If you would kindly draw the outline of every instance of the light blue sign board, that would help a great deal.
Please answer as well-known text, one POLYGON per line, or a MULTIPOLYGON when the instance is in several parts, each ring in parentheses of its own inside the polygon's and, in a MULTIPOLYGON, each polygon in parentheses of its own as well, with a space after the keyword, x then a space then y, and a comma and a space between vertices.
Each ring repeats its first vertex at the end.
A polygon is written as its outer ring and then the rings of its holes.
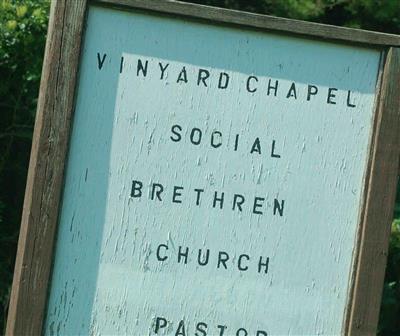
POLYGON ((371 132, 380 55, 378 51, 357 47, 205 24, 148 14, 90 7, 83 47, 77 96, 45 329, 46 334, 75 335, 238 335, 337 335, 341 333, 348 294, 371 132))

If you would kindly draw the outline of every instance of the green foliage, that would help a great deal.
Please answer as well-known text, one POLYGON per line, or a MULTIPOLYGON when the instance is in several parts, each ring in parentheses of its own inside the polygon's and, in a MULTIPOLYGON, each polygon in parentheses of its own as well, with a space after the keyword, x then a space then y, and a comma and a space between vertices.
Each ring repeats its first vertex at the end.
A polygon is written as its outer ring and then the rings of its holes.
POLYGON ((384 287, 382 301, 379 328, 379 335, 385 336, 400 335, 400 179, 398 183, 396 204, 395 205, 394 218, 391 235, 384 287))
POLYGON ((295 19, 314 20, 323 14, 326 6, 324 1, 304 0, 283 0, 279 1, 273 0, 184 0, 187 2, 198 3, 200 4, 247 11, 291 18, 295 19))
POLYGON ((38 91, 47 24, 47 20, 49 4, 47 0, 0 0, 0 144, 0 332, 3 330, 14 264, 19 227, 31 141, 38 91))
MULTIPOLYGON (((0 181, 0 332, 3 330, 12 277, 27 170, 41 69, 49 7, 49 0, 0 0, 0 181)), ((291 18, 394 33, 400 33, 400 0, 221 0, 186 0, 192 2, 291 18)), ((395 214, 389 252, 379 329, 381 336, 400 334, 400 183, 399 185, 395 214)))
POLYGON ((236 9, 284 17, 318 22, 350 27, 381 31, 391 33, 400 33, 400 0, 291 0, 183 0, 185 1, 227 8, 236 9))
MULTIPOLYGON (((392 231, 390 243, 388 260, 385 279, 382 301, 379 328, 379 335, 400 335, 400 267, 400 217, 394 220, 392 227, 392 231)), ((397 204, 398 208, 399 204, 397 204)))
POLYGON ((400 1, 396 0, 387 0, 383 1, 379 0, 359 0, 357 1, 353 0, 348 3, 346 7, 345 7, 351 17, 349 21, 349 25, 353 26, 353 27, 376 30, 393 33, 400 33, 400 1))

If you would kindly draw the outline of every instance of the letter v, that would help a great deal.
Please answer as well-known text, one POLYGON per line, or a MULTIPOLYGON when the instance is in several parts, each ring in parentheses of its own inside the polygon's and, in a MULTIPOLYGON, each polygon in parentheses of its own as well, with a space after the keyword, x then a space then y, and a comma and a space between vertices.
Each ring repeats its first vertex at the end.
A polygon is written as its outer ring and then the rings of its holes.
POLYGON ((104 53, 102 58, 101 60, 100 54, 98 51, 97 55, 98 65, 98 69, 101 70, 102 68, 107 55, 105 54, 104 53))

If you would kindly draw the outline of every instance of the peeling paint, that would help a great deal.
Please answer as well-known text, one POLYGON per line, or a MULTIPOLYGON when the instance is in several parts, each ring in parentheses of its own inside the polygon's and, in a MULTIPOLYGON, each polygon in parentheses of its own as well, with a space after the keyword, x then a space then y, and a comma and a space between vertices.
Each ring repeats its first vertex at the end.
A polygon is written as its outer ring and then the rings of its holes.
POLYGON ((379 59, 379 52, 361 48, 196 23, 169 18, 90 7, 81 64, 79 86, 68 164, 45 329, 47 335, 154 335, 158 322, 159 335, 195 335, 202 323, 207 323, 207 335, 244 336, 272 335, 338 335, 341 331, 367 155, 379 59), (279 80, 279 90, 295 82, 300 90, 296 99, 266 94, 269 79, 279 80), (197 84, 198 69, 210 71, 210 81, 207 87, 197 84), (163 201, 152 199, 151 185, 163 182, 163 201), (227 89, 218 89, 218 75, 222 72, 228 74, 232 81, 227 89), (246 195, 243 210, 231 209, 234 194, 246 195), (172 142, 171 126, 183 125, 182 141, 172 142), (135 179, 143 182, 142 197, 132 197, 132 183, 135 179), (212 206, 214 190, 225 194, 224 207, 212 206), (283 215, 273 214, 275 198, 286 200, 283 215), (147 75, 137 75, 137 59, 149 62, 147 75), (337 88, 337 104, 326 104, 328 88, 337 88), (216 130, 222 134, 222 145, 214 148, 209 141, 216 130), (185 66, 189 83, 177 83, 176 75, 185 66), (314 85, 321 91, 311 99, 306 99, 307 85, 314 85), (199 129, 204 137, 198 144, 190 139, 193 128, 199 129), (160 79, 159 61, 169 64, 165 78, 160 79), (257 76, 250 83, 258 90, 251 93, 245 88, 249 76, 257 76), (99 70, 96 53, 106 54, 105 62, 99 70), (198 262, 198 252, 203 262, 208 249, 211 254, 207 266, 198 262), (345 97, 350 90, 357 107, 351 107, 345 97), (249 199, 255 195, 262 196, 259 209, 249 199), (197 205, 195 188, 204 188, 202 197, 197 205), (271 154, 271 144, 274 139, 280 157, 271 154), (180 187, 181 196, 174 196, 174 186, 180 187), (258 138, 260 147, 253 145, 258 138), (183 202, 172 202, 173 197, 183 202), (184 326, 185 334, 178 332, 184 326))

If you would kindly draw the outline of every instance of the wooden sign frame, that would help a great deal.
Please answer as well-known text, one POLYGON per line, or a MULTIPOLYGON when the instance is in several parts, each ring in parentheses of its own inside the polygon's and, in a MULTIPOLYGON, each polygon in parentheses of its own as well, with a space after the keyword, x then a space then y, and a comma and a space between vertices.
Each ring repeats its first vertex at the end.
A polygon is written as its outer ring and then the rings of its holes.
POLYGON ((348 299, 345 327, 342 333, 348 335, 372 335, 376 333, 387 254, 399 166, 400 140, 400 36, 305 22, 184 3, 160 0, 114 0, 80 1, 56 0, 52 3, 31 155, 12 291, 6 335, 42 334, 50 278, 64 176, 64 169, 68 150, 71 124, 73 118, 75 92, 80 59, 80 50, 88 6, 93 4, 106 7, 113 7, 126 10, 136 10, 200 21, 207 23, 303 37, 310 39, 329 40, 337 43, 356 44, 381 51, 382 61, 379 77, 379 91, 374 118, 374 123, 363 199, 362 214, 358 228, 358 238, 353 259, 351 290, 348 299))

